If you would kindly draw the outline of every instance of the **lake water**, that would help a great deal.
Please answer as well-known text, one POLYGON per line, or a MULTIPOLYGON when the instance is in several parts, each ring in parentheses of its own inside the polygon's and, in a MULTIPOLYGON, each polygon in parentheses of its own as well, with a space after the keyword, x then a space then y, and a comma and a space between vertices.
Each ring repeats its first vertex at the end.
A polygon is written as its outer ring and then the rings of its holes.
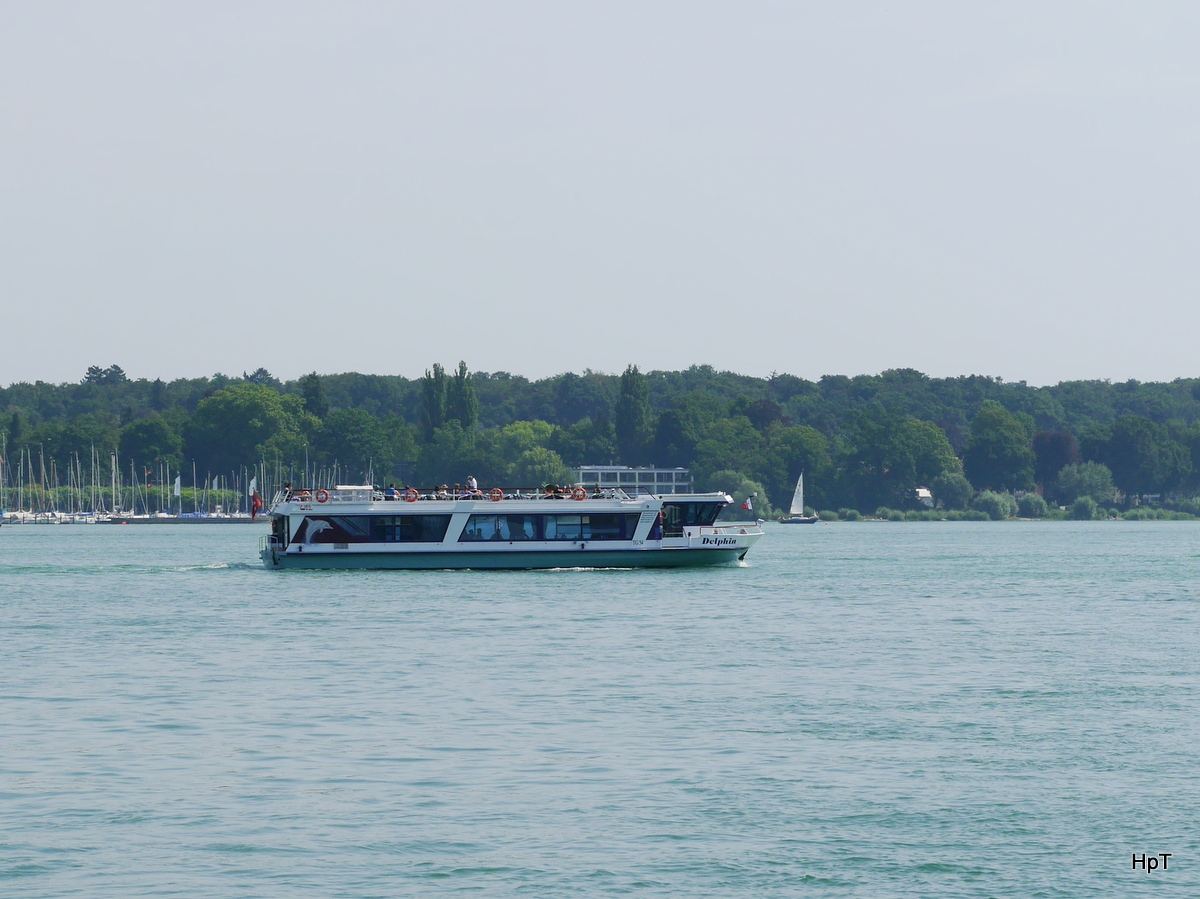
POLYGON ((1047 897, 1200 895, 1200 680, 1200 522, 773 525, 742 567, 676 571, 431 572, 268 572, 256 566, 257 527, 0 527, 0 896, 376 897, 446 895, 513 895, 1047 897), (1166 871, 1132 870, 1132 854, 1172 853, 1166 871))

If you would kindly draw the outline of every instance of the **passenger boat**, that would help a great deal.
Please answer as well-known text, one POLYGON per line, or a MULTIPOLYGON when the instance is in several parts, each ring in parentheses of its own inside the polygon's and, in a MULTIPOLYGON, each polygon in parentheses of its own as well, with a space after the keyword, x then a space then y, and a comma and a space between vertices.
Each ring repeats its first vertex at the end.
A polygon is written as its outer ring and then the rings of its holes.
POLYGON ((404 490, 391 497, 370 486, 340 486, 333 489, 277 493, 265 513, 272 522, 272 532, 260 540, 262 563, 272 569, 502 569, 676 567, 719 564, 740 561, 763 533, 758 522, 717 525, 717 516, 732 500, 726 493, 638 495, 619 489, 589 491, 582 487, 556 492, 524 488, 483 491, 404 490))

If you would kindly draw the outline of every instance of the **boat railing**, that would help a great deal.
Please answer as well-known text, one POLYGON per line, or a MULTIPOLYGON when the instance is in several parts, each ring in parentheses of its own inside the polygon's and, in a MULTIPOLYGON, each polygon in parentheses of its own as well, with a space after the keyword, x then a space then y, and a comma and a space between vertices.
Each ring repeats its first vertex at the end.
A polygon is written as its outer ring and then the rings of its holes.
POLYGON ((382 502, 469 501, 569 500, 602 499, 629 501, 663 498, 669 498, 671 494, 654 494, 643 488, 612 486, 536 486, 496 487, 471 489, 458 485, 452 486, 443 485, 434 487, 391 487, 384 489, 366 486, 279 490, 271 506, 289 502, 310 503, 322 505, 348 503, 382 502))
POLYGON ((326 504, 342 503, 446 501, 466 500, 483 501, 556 499, 561 500, 605 499, 632 500, 633 496, 624 489, 607 487, 598 489, 581 487, 560 487, 552 489, 542 486, 499 487, 471 489, 460 486, 450 487, 444 485, 436 487, 400 487, 383 489, 365 488, 325 488, 279 491, 272 504, 291 502, 326 504))

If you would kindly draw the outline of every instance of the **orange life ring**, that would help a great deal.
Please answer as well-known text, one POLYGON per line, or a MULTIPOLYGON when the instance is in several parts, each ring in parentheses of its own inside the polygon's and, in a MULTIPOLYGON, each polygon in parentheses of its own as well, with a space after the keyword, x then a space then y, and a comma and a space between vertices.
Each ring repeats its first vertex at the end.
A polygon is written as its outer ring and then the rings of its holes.
POLYGON ((587 491, 582 487, 576 487, 572 492, 572 498, 577 501, 581 501, 587 498, 587 491))
POLYGON ((329 492, 324 489, 318 489, 315 493, 315 498, 318 503, 326 503, 329 499, 329 492))
POLYGON ((417 501, 419 496, 418 491, 412 488, 407 488, 404 493, 404 497, 405 501, 412 503, 417 501))
POLYGON ((492 488, 489 494, 491 501, 498 502, 502 500, 504 494, 501 488, 495 487, 497 488, 492 488))

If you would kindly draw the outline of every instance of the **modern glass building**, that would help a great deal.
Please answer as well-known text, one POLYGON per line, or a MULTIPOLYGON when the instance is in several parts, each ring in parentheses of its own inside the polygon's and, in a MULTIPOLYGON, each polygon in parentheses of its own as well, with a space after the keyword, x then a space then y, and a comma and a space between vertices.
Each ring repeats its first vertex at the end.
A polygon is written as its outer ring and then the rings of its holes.
POLYGON ((688 469, 682 468, 663 469, 657 468, 636 468, 612 465, 586 465, 574 469, 576 484, 590 488, 599 485, 603 487, 621 487, 630 493, 647 492, 654 494, 692 493, 692 478, 688 469))

